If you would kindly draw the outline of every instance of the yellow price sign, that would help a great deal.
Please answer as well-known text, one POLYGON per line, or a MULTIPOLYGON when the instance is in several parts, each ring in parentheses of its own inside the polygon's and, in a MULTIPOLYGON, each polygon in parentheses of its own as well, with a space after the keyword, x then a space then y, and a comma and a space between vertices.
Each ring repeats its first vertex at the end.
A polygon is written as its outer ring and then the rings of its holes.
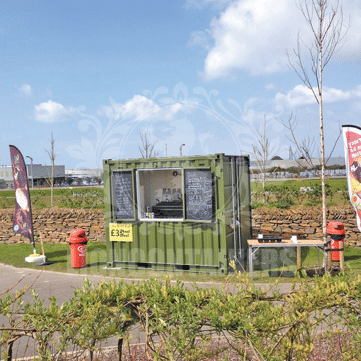
POLYGON ((124 224, 110 223, 109 226, 110 241, 131 242, 133 241, 132 226, 132 224, 124 224))

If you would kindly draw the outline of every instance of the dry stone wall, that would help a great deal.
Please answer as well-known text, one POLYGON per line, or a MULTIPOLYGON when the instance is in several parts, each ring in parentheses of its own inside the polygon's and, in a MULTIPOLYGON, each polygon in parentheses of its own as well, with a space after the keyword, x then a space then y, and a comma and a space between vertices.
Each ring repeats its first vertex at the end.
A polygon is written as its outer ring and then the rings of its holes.
MULTIPOLYGON (((105 241, 105 226, 104 211, 100 210, 68 209, 57 207, 38 211, 33 211, 33 217, 34 231, 35 235, 41 235, 44 242, 63 243, 68 242, 70 231, 76 228, 83 228, 86 232, 89 241, 105 241)), ((294 235, 304 239, 318 239, 322 238, 322 209, 314 207, 297 207, 286 210, 261 208, 252 211, 253 233, 254 238, 259 233, 266 235, 277 235, 287 238, 294 235)), ((327 210, 327 217, 328 221, 339 221, 345 224, 346 237, 345 239, 347 244, 361 246, 361 233, 357 228, 355 211, 352 206, 333 207, 327 210)), ((29 240, 18 235, 14 235, 12 228, 13 216, 13 209, 2 209, 0 212, 0 243, 10 243, 29 242, 29 240)))
MULTIPOLYGON (((284 238, 289 238, 293 235, 297 235, 301 239, 322 239, 322 209, 317 207, 297 207, 286 210, 276 209, 269 209, 265 207, 257 209, 252 211, 253 219, 253 236, 256 237, 258 233, 266 235, 272 235, 281 236, 284 238)), ((345 243, 355 246, 361 246, 361 233, 358 229, 356 221, 356 214, 353 207, 351 206, 331 207, 327 209, 327 222, 335 221, 344 223, 345 229, 345 243)))
MULTIPOLYGON (((34 233, 36 237, 41 236, 44 242, 61 243, 68 242, 70 231, 76 228, 83 228, 86 232, 88 241, 105 241, 105 226, 104 211, 100 210, 70 209, 54 207, 37 211, 33 211, 33 221, 34 233)), ((2 209, 0 212, 0 243, 10 243, 29 242, 28 239, 14 234, 12 229, 13 217, 13 209, 2 209)))

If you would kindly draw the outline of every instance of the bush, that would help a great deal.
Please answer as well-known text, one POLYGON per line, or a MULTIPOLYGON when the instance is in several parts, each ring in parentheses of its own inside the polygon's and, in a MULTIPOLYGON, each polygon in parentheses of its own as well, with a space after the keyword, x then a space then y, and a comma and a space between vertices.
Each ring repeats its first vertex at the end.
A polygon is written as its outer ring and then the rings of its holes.
POLYGON ((292 206, 296 204, 295 203, 291 198, 287 198, 278 202, 272 203, 270 204, 270 208, 288 209, 292 206))
POLYGON ((240 359, 257 359, 277 361, 306 360, 314 353, 315 343, 319 338, 329 339, 340 334, 348 335, 351 347, 343 347, 336 359, 353 360, 358 359, 361 349, 361 320, 361 278, 347 275, 317 277, 312 280, 302 280, 288 293, 281 294, 276 285, 266 289, 258 287, 251 283, 246 274, 236 273, 233 293, 229 292, 229 283, 223 288, 200 288, 195 285, 192 289, 186 287, 180 281, 173 285, 168 278, 163 281, 152 280, 131 285, 124 282, 102 282, 97 286, 86 280, 82 288, 76 290, 73 297, 62 305, 58 305, 54 297, 45 302, 33 291, 33 301, 25 304, 22 298, 27 290, 12 294, 5 292, 0 300, 0 313, 8 319, 8 326, 1 326, 0 347, 4 347, 3 359, 11 359, 13 342, 22 337, 31 337, 35 339, 39 356, 43 360, 58 360, 65 351, 72 344, 89 351, 92 360, 100 342, 114 336, 119 336, 119 359, 121 359, 121 344, 129 338, 130 326, 139 322, 145 334, 145 351, 149 360, 204 360, 222 351, 209 347, 212 335, 224 336, 240 359))
POLYGON ((251 209, 256 209, 262 207, 266 206, 265 205, 265 204, 261 202, 257 202, 255 203, 251 203, 251 209))

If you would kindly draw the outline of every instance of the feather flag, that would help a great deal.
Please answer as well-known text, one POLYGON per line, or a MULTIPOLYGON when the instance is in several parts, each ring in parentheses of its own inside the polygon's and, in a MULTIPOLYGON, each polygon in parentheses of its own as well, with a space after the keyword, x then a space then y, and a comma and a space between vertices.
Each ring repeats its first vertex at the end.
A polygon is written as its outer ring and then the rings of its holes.
POLYGON ((28 238, 35 248, 35 244, 33 232, 32 215, 30 198, 26 166, 22 155, 18 148, 10 144, 10 154, 13 174, 16 203, 13 224, 13 228, 14 232, 28 238))
POLYGON ((357 216, 357 226, 361 232, 361 128, 357 126, 351 125, 342 125, 344 145, 347 177, 350 200, 352 204, 355 209, 357 216))

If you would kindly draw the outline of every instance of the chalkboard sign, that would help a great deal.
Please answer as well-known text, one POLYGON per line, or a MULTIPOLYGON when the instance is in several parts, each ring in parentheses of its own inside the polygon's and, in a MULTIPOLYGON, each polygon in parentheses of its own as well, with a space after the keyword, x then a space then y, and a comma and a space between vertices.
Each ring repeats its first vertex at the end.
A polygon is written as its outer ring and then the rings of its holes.
POLYGON ((213 203, 212 180, 212 175, 210 170, 185 170, 185 197, 186 201, 185 205, 186 211, 186 219, 193 220, 205 220, 209 221, 212 220, 213 203))
POLYGON ((133 195, 132 174, 131 172, 113 172, 112 175, 113 206, 113 213, 114 219, 134 219, 133 195))

